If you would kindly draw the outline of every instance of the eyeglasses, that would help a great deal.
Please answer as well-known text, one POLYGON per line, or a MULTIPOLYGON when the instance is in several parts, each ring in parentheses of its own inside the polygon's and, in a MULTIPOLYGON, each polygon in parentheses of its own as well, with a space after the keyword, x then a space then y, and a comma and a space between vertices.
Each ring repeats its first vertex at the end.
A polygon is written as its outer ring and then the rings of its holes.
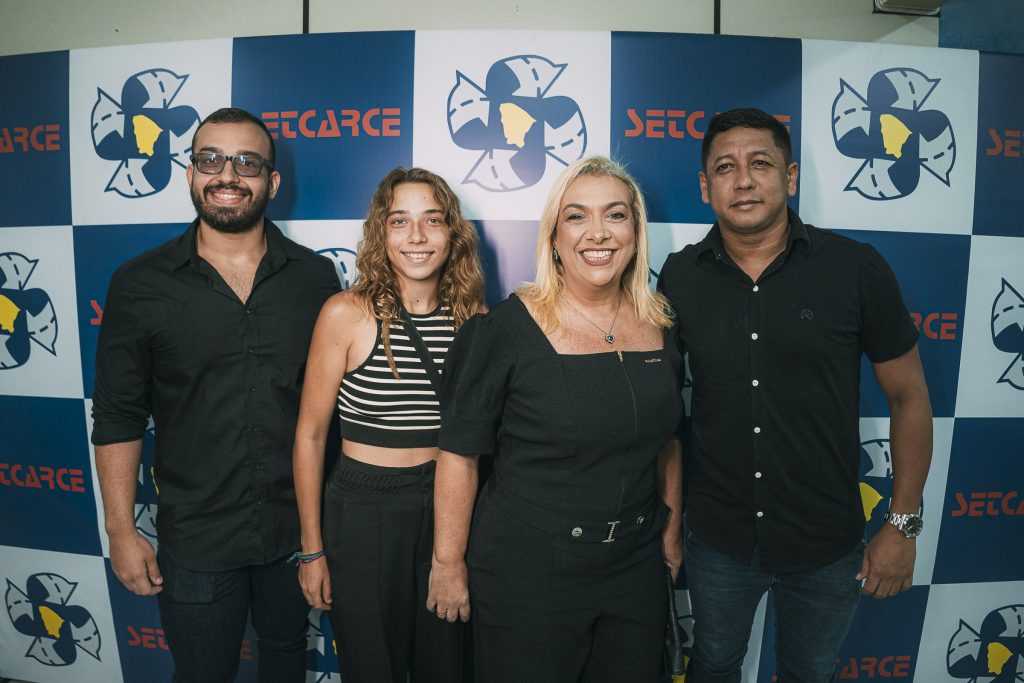
POLYGON ((254 155, 226 155, 214 152, 204 152, 197 154, 191 154, 189 158, 196 169, 202 174, 218 174, 222 172, 226 164, 230 159, 234 171, 238 176, 247 177, 254 177, 259 176, 265 166, 272 171, 274 164, 254 155))

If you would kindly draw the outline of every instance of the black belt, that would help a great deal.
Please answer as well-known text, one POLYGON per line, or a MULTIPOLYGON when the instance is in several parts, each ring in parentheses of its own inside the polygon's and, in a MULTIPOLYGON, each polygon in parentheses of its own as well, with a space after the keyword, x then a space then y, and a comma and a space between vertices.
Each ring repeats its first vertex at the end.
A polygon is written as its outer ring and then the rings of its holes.
POLYGON ((610 543, 648 529, 658 520, 664 523, 665 515, 661 513, 664 506, 658 496, 653 496, 640 504, 631 506, 618 512, 613 519, 601 520, 583 519, 576 513, 554 511, 540 506, 516 494, 498 490, 493 476, 488 482, 489 498, 504 511, 529 525, 571 542, 588 543, 610 543))

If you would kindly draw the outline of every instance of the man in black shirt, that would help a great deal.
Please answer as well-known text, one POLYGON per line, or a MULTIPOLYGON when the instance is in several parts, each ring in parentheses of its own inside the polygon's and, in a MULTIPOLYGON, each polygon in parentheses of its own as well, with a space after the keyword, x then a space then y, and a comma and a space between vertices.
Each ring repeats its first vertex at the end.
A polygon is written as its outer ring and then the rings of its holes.
POLYGON ((796 193, 798 168, 792 160, 788 130, 771 116, 757 109, 738 109, 714 116, 702 144, 701 198, 714 209, 718 221, 702 241, 668 257, 658 284, 679 315, 679 341, 689 356, 693 385, 686 526, 686 567, 695 624, 692 683, 738 681, 757 603, 767 589, 775 592, 777 673, 781 681, 831 681, 836 656, 854 614, 859 593, 881 598, 911 587, 922 492, 931 456, 931 411, 917 348, 917 331, 904 307, 894 275, 874 248, 802 223, 785 201, 796 193), (890 406, 893 489, 888 524, 863 546, 865 516, 859 491, 859 375, 861 354, 866 353, 890 406))
POLYGON ((291 453, 305 359, 315 320, 324 301, 341 287, 332 263, 288 239, 263 214, 267 201, 276 194, 281 177, 274 167, 274 142, 261 120, 239 109, 222 109, 209 116, 196 131, 187 176, 198 218, 183 235, 126 263, 113 276, 106 301, 97 354, 92 433, 113 571, 129 590, 140 595, 157 595, 164 629, 175 662, 175 681, 225 681, 234 679, 246 618, 250 610, 258 638, 259 681, 305 681, 305 632, 308 607, 287 557, 299 547, 298 520, 292 478, 291 453), (159 492, 158 555, 135 528, 134 501, 143 433, 152 414, 156 435, 155 480, 159 492))

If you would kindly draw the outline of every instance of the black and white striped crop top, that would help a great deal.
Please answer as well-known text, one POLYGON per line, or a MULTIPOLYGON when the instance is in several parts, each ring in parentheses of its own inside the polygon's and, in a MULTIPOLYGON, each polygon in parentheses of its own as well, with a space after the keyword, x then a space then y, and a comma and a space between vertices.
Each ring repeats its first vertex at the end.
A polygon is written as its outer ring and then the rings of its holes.
MULTIPOLYGON (((375 345, 370 355, 361 365, 344 375, 338 393, 338 406, 343 439, 382 447, 407 448, 436 446, 440 424, 439 401, 417 351, 401 321, 392 324, 390 330, 391 351, 401 379, 396 379, 389 368, 382 337, 381 324, 378 320, 375 345)), ((446 306, 428 314, 410 316, 439 370, 455 335, 453 323, 446 306)))

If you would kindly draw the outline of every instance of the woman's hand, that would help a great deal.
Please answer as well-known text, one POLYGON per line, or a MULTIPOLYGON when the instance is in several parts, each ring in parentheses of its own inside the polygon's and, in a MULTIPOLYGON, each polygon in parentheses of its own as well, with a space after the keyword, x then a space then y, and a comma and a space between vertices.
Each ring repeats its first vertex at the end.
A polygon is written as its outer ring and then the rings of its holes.
POLYGON ((684 553, 683 542, 676 530, 669 532, 666 529, 666 533, 663 533, 662 546, 665 564, 670 570, 673 581, 676 580, 684 559, 684 553))
POLYGON ((465 562, 461 560, 453 563, 442 563, 435 559, 432 564, 428 582, 428 595, 426 605, 427 610, 433 613, 439 618, 444 619, 451 623, 455 622, 457 618, 466 623, 470 617, 470 604, 468 584, 468 572, 465 562))
POLYGON ((308 563, 299 562, 299 582, 306 600, 311 607, 326 611, 332 608, 332 592, 326 557, 322 556, 308 563))

